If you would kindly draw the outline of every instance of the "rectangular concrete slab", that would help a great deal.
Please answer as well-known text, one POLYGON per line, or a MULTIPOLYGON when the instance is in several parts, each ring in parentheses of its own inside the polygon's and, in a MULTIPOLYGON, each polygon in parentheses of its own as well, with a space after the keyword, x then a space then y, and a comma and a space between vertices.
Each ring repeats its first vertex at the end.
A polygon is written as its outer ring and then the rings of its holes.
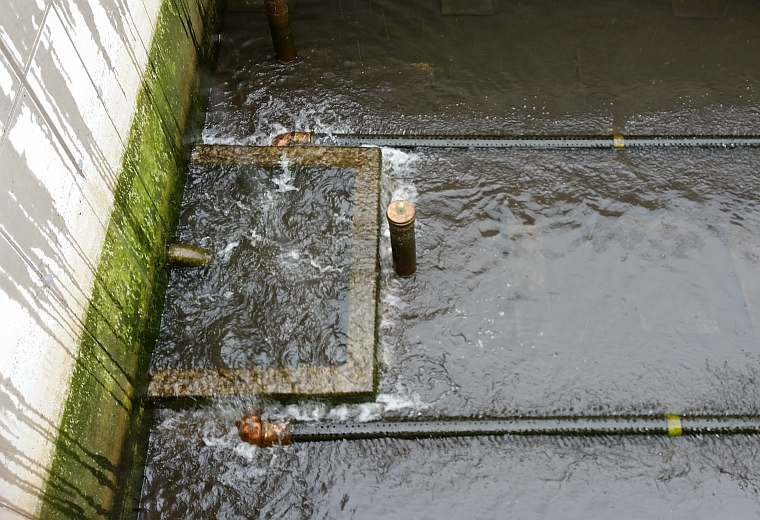
POLYGON ((719 5, 719 0, 672 0, 673 15, 677 17, 698 18, 718 18, 721 12, 719 5))
POLYGON ((489 15, 493 14, 492 4, 492 0, 441 0, 441 10, 443 15, 489 15))
POLYGON ((3 134, 8 117, 9 118, 13 102, 18 92, 20 85, 20 81, 13 69, 9 60, 4 54, 0 53, 0 137, 3 134))
MULTIPOLYGON (((56 10, 52 10, 40 35, 40 45, 32 60, 32 66, 27 78, 30 90, 34 92, 51 122, 56 128, 61 139, 77 169, 88 179, 103 178, 106 185, 115 183, 123 143, 99 96, 98 88, 89 74, 62 21, 56 10)), ((105 204, 110 204, 110 195, 103 194, 105 204)))
POLYGON ((338 365, 300 365, 294 368, 278 366, 193 370, 153 370, 148 394, 153 397, 203 397, 207 396, 264 394, 286 396, 313 395, 328 396, 373 394, 375 390, 375 341, 378 233, 379 225, 379 184, 381 161, 379 149, 307 147, 281 148, 233 146, 198 146, 194 151, 191 162, 219 165, 255 165, 265 167, 276 167, 284 158, 292 165, 329 168, 348 167, 356 170, 352 194, 353 212, 350 257, 346 361, 338 365))
POLYGON ((19 66, 25 66, 29 60, 35 47, 38 37, 38 32, 42 26, 50 1, 36 0, 38 1, 26 1, 4 2, 0 9, 0 17, 3 21, 0 25, 0 48, 5 47, 11 58, 16 61, 19 66))

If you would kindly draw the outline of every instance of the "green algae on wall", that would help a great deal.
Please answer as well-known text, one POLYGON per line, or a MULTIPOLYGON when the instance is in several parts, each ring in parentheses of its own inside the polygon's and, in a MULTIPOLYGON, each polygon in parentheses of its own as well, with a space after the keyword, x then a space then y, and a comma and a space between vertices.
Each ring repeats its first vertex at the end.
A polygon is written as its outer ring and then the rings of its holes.
POLYGON ((146 393, 148 360, 157 334, 168 276, 164 261, 166 245, 176 226, 188 154, 187 137, 193 130, 193 115, 202 113, 201 71, 213 62, 215 32, 223 0, 163 0, 116 190, 114 203, 50 471, 40 510, 40 518, 134 518, 144 458, 144 442, 139 435, 149 414, 141 402, 146 393))

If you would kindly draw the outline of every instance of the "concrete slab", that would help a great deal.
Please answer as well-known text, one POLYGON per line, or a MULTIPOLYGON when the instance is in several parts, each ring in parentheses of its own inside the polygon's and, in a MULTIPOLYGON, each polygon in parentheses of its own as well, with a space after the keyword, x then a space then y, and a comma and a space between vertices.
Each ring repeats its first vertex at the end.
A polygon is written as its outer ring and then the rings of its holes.
POLYGON ((12 108, 13 102, 18 92, 20 85, 20 80, 13 70, 8 59, 4 54, 0 53, 0 137, 2 136, 12 108))
POLYGON ((760 246, 757 242, 758 233, 760 229, 748 230, 754 226, 746 223, 744 228, 728 223, 726 226, 729 245, 731 249, 731 254, 744 298, 746 307, 756 332, 760 335, 760 246))
POLYGON ((102 238, 92 221, 93 215, 85 209, 79 189, 71 179, 77 175, 36 107, 22 89, 0 151, 0 162, 4 169, 0 179, 0 257, 2 261, 0 281, 0 328, 3 332, 3 361, 0 365, 0 406, 3 411, 0 421, 3 462, 0 474, 0 501, 13 504, 21 511, 34 511, 38 499, 37 490, 43 488, 66 392, 76 357, 76 347, 82 335, 82 322, 95 275, 88 259, 97 259, 102 238))
POLYGON ((442 15, 489 15, 493 14, 492 4, 492 0, 441 0, 441 9, 442 15))
MULTIPOLYGON (((228 0, 227 5, 227 11, 234 12, 256 12, 265 13, 264 0, 228 0)), ((290 13, 295 12, 296 6, 296 0, 288 0, 288 9, 290 13)))
MULTIPOLYGON (((53 314, 60 314, 63 322, 69 321, 71 312, 74 317, 81 317, 86 307, 105 230, 102 225, 104 207, 93 203, 96 198, 89 184, 83 182, 37 108, 23 89, 20 100, 11 120, 7 136, 0 149, 0 159, 7 169, 0 178, 0 205, 4 218, 0 228, 33 268, 41 280, 46 278, 51 308, 61 305, 53 314)), ((31 279, 20 282, 19 287, 33 286, 38 280, 31 279)))
POLYGON ((151 397, 203 397, 207 396, 264 394, 284 396, 309 395, 331 396, 350 395, 367 395, 375 393, 375 332, 376 316, 378 235, 380 214, 379 199, 379 185, 381 162, 380 150, 367 148, 304 147, 282 148, 234 146, 197 146, 192 155, 192 162, 223 165, 242 164, 275 167, 285 158, 293 165, 317 167, 350 167, 356 171, 352 196, 353 201, 352 240, 350 258, 348 327, 345 363, 338 365, 283 367, 261 367, 197 370, 153 370, 149 391, 151 397))
MULTIPOLYGON (((124 145, 99 96, 98 88, 85 67, 55 9, 48 16, 40 40, 40 45, 34 56, 27 79, 30 87, 42 104, 42 108, 55 126, 65 146, 72 155, 71 159, 85 178, 95 180, 94 186, 113 185, 116 180, 124 145)), ((110 207, 112 194, 101 192, 103 207, 110 207)))
POLYGON ((31 57, 49 5, 51 0, 30 1, 26 0, 10 0, 3 3, 0 9, 0 17, 3 21, 0 25, 0 42, 7 48, 11 58, 15 60, 22 68, 27 64, 31 57))
POLYGON ((674 16, 678 17, 699 18, 719 18, 721 11, 719 5, 719 0, 672 0, 672 7, 674 16))
POLYGON ((142 40, 151 38, 152 32, 143 35, 140 31, 155 27, 157 13, 147 11, 157 11, 156 1, 126 6, 116 0, 105 0, 95 3, 84 0, 55 0, 55 10, 93 84, 94 89, 104 105, 122 140, 126 141, 135 101, 135 97, 147 59, 146 47, 142 40), (121 13, 120 17, 109 16, 109 13, 121 13))

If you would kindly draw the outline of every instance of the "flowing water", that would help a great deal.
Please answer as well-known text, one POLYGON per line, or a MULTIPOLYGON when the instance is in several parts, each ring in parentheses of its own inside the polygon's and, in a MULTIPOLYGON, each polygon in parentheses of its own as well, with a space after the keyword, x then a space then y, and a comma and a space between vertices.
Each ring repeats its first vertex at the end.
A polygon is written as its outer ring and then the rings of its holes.
POLYGON ((347 168, 318 169, 292 165, 285 162, 275 169, 248 165, 217 167, 193 165, 190 170, 178 233, 179 241, 200 245, 216 252, 216 257, 207 267, 172 271, 160 339, 153 357, 153 369, 237 368, 258 365, 336 364, 345 361, 349 251, 351 240, 351 192, 354 170, 347 168))
MULTIPOLYGON (((656 518, 756 518, 760 513, 757 437, 520 437, 308 443, 263 449, 240 442, 234 423, 245 411, 302 421, 366 422, 381 419, 579 415, 758 414, 760 334, 760 152, 752 149, 552 150, 400 150, 383 148, 382 207, 394 199, 409 199, 417 209, 418 274, 402 280, 393 274, 387 224, 381 227, 377 397, 373 402, 344 404, 308 399, 285 404, 247 396, 155 410, 140 516, 144 518, 656 518)), ((298 0, 291 18, 300 59, 288 65, 275 62, 264 15, 254 12, 228 12, 204 135, 204 143, 265 145, 280 131, 433 134, 760 134, 760 4, 736 0, 470 2, 493 5, 488 16, 442 16, 441 10, 455 1, 298 0)), ((342 363, 349 234, 351 169, 316 170, 285 165, 272 169, 234 166, 191 168, 178 237, 218 251, 211 267, 174 273, 154 368, 342 363), (297 287, 293 295, 276 288, 297 287)))

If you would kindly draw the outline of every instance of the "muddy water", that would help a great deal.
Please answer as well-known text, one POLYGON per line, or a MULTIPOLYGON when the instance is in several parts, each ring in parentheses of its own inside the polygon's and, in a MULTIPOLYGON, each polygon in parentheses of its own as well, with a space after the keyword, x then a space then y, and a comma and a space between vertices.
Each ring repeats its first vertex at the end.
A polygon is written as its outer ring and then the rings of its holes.
MULTIPOLYGON (((623 518, 754 518, 760 514, 756 437, 654 438, 501 438, 313 443, 263 450, 239 442, 233 424, 242 412, 253 410, 270 417, 326 421, 369 421, 381 418, 571 414, 756 413, 760 323, 760 153, 750 150, 567 151, 387 150, 383 151, 383 204, 396 197, 414 201, 418 210, 418 274, 408 279, 395 278, 383 227, 378 358, 379 394, 374 402, 341 406, 305 400, 288 406, 247 399, 221 401, 184 410, 158 409, 147 465, 140 518, 623 518)), ((260 13, 238 12, 228 14, 204 137, 206 143, 263 144, 282 130, 397 133, 760 133, 760 4, 749 1, 492 2, 492 16, 442 16, 440 1, 299 0, 292 18, 300 59, 288 66, 274 62, 265 20, 260 13)), ((249 356, 222 355, 223 362, 298 363, 302 357, 249 356)), ((211 183, 196 191, 199 197, 218 197, 211 183)), ((205 304, 198 304, 198 320, 214 318, 205 304)), ((183 355, 163 359, 167 366, 194 358, 183 355)), ((218 239, 222 252, 235 237, 218 239)), ((311 356, 319 362, 337 362, 328 356, 311 356)), ((221 214, 212 227, 228 225, 221 214)), ((166 342, 182 334, 164 332, 166 342)))

